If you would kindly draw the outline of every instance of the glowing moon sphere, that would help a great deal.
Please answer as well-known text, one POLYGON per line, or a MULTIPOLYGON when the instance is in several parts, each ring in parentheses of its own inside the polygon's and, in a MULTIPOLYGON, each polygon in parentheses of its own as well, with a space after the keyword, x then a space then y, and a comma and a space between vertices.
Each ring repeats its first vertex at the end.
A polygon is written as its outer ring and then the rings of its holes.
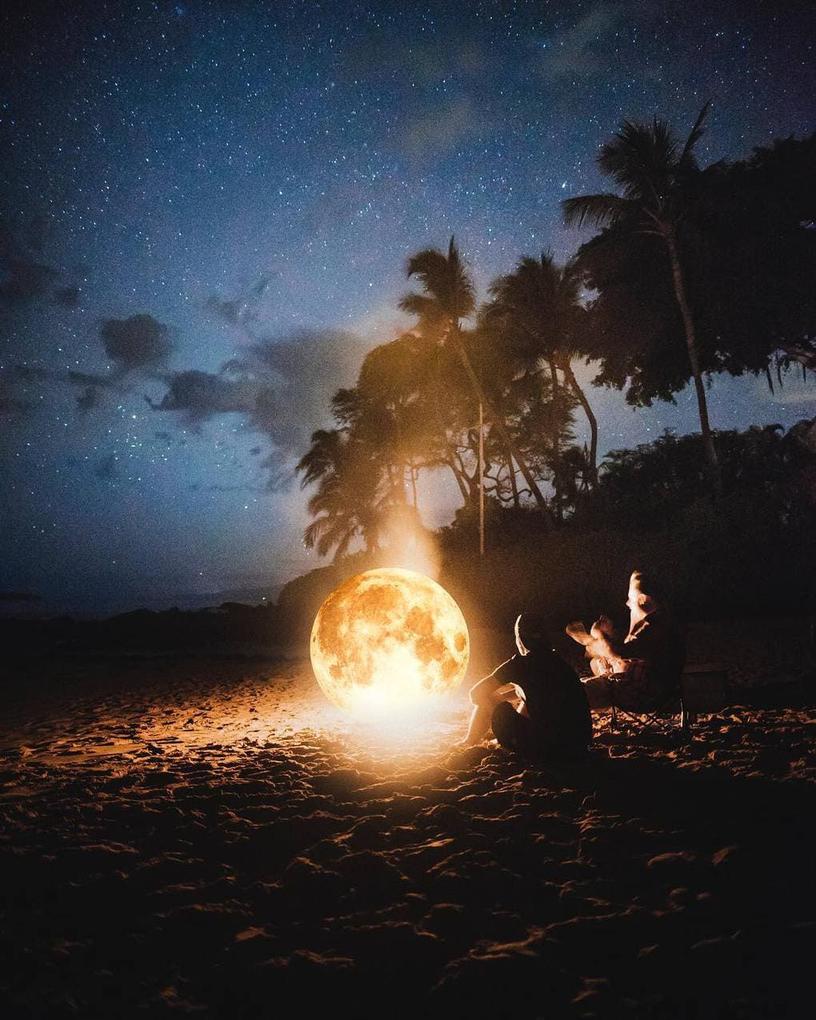
POLYGON ((456 602, 439 584, 425 575, 400 568, 379 568, 359 574, 344 582, 326 599, 315 618, 310 641, 311 662, 318 683, 330 701, 359 715, 415 709, 433 697, 453 690, 464 678, 469 658, 469 637, 465 620, 456 602))

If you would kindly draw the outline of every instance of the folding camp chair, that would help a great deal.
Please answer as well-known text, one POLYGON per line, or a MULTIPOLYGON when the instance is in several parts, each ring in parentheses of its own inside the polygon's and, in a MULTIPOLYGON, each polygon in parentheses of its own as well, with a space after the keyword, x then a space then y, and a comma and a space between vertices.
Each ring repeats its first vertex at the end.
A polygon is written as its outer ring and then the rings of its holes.
POLYGON ((696 713, 689 710, 682 680, 679 688, 666 697, 641 711, 633 708, 625 708, 612 702, 610 728, 614 733, 618 728, 618 716, 624 716, 629 723, 640 728, 651 726, 667 733, 679 728, 683 736, 690 737, 693 724, 696 720, 696 713))
POLYGON ((633 724, 642 727, 650 724, 668 732, 676 727, 675 718, 679 715, 679 728, 685 736, 689 736, 699 713, 718 712, 728 701, 728 665, 721 663, 687 664, 681 677, 679 687, 661 702, 642 712, 612 704, 611 729, 616 731, 618 723, 618 715, 623 715, 633 724))

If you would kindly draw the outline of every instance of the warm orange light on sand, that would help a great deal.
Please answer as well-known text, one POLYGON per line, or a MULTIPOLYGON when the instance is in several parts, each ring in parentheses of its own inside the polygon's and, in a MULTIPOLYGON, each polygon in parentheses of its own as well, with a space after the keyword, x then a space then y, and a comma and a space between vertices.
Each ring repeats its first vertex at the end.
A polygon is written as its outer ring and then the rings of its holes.
POLYGON ((464 617, 454 599, 437 583, 423 574, 399 568, 379 568, 362 573, 344 582, 325 600, 314 621, 310 646, 312 666, 319 685, 330 700, 357 715, 396 722, 431 707, 436 699, 458 687, 466 672, 469 656, 469 637, 464 617))

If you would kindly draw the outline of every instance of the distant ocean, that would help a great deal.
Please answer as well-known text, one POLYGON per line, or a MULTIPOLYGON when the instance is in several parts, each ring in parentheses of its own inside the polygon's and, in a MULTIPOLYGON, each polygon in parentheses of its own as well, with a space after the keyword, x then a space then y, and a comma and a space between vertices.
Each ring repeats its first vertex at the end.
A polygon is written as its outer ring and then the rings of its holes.
POLYGON ((140 609, 145 609, 158 612, 175 608, 185 611, 192 611, 219 606, 226 602, 235 602, 253 605, 275 602, 283 585, 277 584, 262 588, 244 588, 205 593, 171 593, 159 596, 124 592, 119 596, 82 597, 82 592, 71 598, 50 598, 32 593, 18 592, 0 592, 0 618, 47 618, 70 616, 79 619, 104 618, 140 609))

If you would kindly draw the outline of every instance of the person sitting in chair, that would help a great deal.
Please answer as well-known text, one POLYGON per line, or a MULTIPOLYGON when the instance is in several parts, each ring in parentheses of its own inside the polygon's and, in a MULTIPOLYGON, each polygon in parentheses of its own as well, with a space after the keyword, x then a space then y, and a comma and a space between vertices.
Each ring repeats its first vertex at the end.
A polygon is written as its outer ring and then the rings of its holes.
POLYGON ((467 734, 458 746, 469 746, 479 743, 491 728, 501 746, 527 756, 551 758, 567 758, 583 755, 592 738, 592 724, 586 695, 577 674, 552 648, 542 622, 528 612, 517 616, 514 629, 518 652, 477 683, 470 691, 473 708, 467 734))
POLYGON ((580 621, 569 624, 565 632, 584 647, 593 675, 583 683, 591 708, 603 708, 615 705, 629 711, 647 711, 658 707, 678 691, 685 658, 684 639, 666 607, 655 579, 637 569, 630 577, 627 605, 630 611, 630 628, 625 638, 619 638, 609 618, 601 616, 588 631, 580 621))

